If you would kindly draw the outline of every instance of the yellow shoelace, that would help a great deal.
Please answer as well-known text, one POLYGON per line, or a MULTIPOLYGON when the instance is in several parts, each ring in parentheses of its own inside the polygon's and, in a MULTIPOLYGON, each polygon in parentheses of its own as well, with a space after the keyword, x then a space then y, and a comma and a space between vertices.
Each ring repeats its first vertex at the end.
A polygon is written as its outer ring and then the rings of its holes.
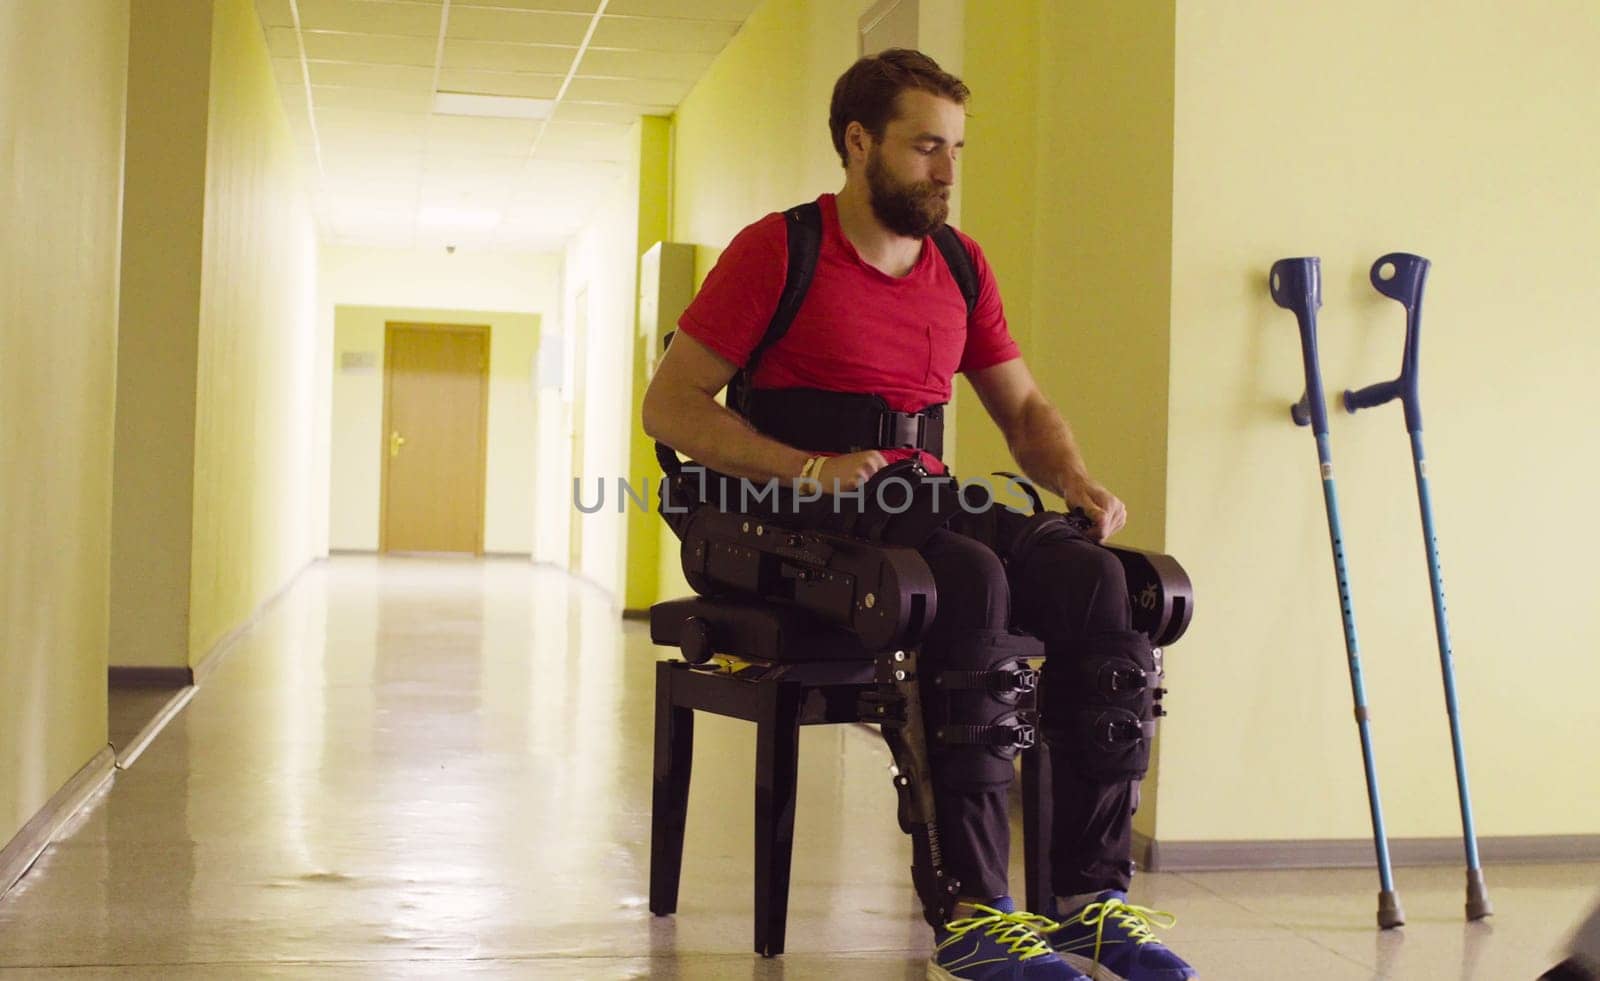
POLYGON ((1007 913, 981 904, 973 904, 973 910, 979 915, 948 921, 944 927, 952 936, 943 945, 974 930, 982 929, 984 933, 1006 947, 1010 953, 1025 961, 1051 953, 1051 947, 1040 935, 1060 926, 1053 921, 1040 915, 1026 912, 1007 913))
POLYGON ((1170 928, 1177 923, 1175 915, 1168 912, 1130 904, 1114 898, 1099 902, 1091 903, 1075 916, 1042 930, 1046 933, 1061 929, 1069 925, 1080 924, 1096 928, 1093 962, 1098 966, 1106 920, 1113 920, 1126 931, 1130 940, 1139 945, 1156 942, 1150 927, 1170 928))

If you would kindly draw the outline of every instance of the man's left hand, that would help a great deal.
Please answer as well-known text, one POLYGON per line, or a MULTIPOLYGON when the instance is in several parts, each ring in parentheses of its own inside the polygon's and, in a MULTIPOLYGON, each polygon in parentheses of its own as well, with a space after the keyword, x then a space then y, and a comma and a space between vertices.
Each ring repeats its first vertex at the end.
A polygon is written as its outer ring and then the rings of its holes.
POLYGON ((1065 488, 1064 496, 1069 505, 1082 508, 1094 524, 1089 533, 1091 538, 1097 541, 1107 540, 1123 528, 1127 519, 1126 505, 1113 494, 1091 479, 1086 478, 1065 488))

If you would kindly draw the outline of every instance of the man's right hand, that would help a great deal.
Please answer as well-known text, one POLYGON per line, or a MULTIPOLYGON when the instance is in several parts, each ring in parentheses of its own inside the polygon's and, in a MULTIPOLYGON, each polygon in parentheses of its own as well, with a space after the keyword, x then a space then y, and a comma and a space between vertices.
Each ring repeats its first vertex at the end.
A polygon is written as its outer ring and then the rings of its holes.
POLYGON ((856 490, 876 473, 887 465, 887 460, 879 450, 869 450, 826 458, 818 474, 818 480, 824 493, 849 492, 856 490))

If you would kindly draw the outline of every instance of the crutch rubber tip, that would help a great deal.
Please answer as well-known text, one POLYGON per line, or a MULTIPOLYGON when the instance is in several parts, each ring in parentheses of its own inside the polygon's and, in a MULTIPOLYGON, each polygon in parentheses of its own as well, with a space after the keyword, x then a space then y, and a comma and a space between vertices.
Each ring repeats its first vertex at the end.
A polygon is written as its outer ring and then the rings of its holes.
POLYGON ((1493 907, 1488 897, 1481 870, 1467 870, 1467 892, 1466 915, 1468 920, 1475 921, 1493 915, 1493 907))
POLYGON ((1383 929, 1392 929, 1403 925, 1405 921, 1404 913, 1399 903, 1397 893, 1392 890, 1382 890, 1379 894, 1378 924, 1383 929))

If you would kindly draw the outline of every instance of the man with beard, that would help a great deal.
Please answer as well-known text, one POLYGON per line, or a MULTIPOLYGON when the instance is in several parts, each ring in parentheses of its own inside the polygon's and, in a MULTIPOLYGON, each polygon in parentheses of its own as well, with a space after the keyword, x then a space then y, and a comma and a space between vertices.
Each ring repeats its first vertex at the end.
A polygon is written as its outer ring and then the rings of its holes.
MULTIPOLYGON (((1132 630, 1126 583, 1118 560, 1096 544, 1124 527, 1125 505, 1090 476, 1067 424, 1036 384, 1009 333, 994 277, 975 241, 956 232, 977 288, 970 302, 935 235, 944 225, 963 138, 968 87, 919 52, 895 49, 857 62, 836 82, 830 110, 830 133, 846 173, 842 190, 817 198, 822 231, 813 278, 787 333, 763 353, 748 379, 754 393, 799 393, 802 416, 828 417, 842 397, 877 396, 893 414, 939 419, 957 371, 966 373, 1025 474, 1089 515, 1088 533, 1059 522, 1028 540, 992 547, 950 528, 937 529, 918 547, 934 575, 939 605, 921 652, 925 701, 945 699, 955 723, 957 692, 929 692, 929 677, 992 678, 1010 626, 1042 639, 1048 655, 1040 695, 1041 720, 1054 760, 1053 908, 1019 913, 1008 895, 1010 757, 982 744, 929 745, 945 869, 962 884, 957 903, 941 911, 928 978, 1183 981, 1196 973, 1151 935, 1151 925, 1165 915, 1125 901, 1131 878, 1131 818, 1154 727, 1144 680, 1157 678, 1148 639, 1132 630), (1134 720, 1132 742, 1113 746, 1084 719, 1105 718, 1092 696, 1096 676, 1126 678, 1147 714, 1134 720)), ((930 473, 944 474, 937 444, 845 450, 820 426, 788 443, 714 400, 762 344, 784 292, 789 263, 786 215, 773 213, 736 235, 686 312, 645 396, 642 421, 648 434, 721 474, 758 481, 814 480, 831 493, 855 491, 890 463, 915 457, 930 473)), ((952 732, 1002 727, 950 725, 952 732)))

